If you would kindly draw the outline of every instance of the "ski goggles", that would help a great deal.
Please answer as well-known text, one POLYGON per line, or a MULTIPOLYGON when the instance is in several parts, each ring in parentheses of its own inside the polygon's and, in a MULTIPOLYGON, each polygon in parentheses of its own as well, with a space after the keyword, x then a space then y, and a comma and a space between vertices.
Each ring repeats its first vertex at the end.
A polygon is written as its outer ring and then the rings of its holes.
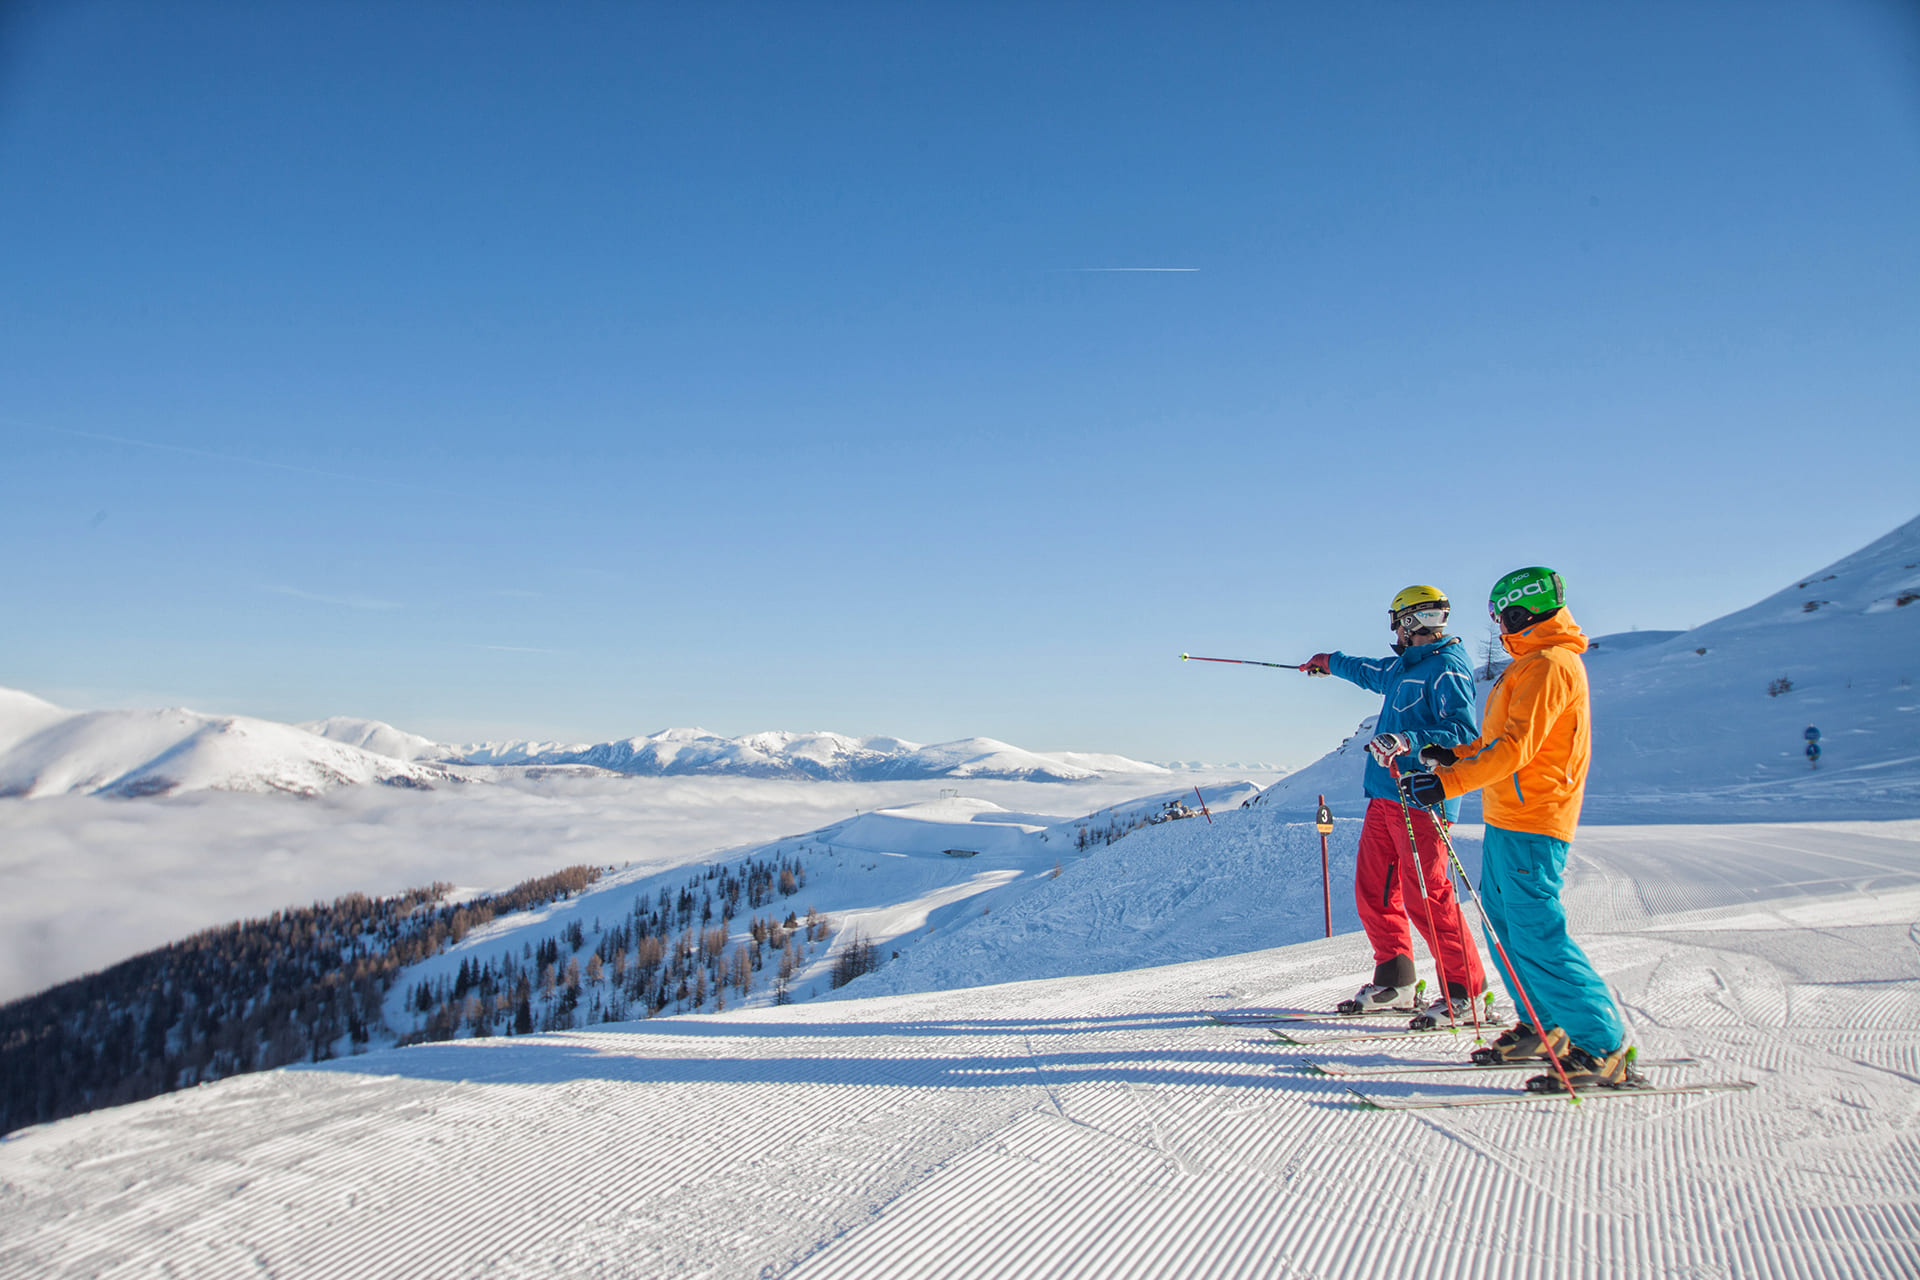
POLYGON ((1449 617, 1450 611, 1446 606, 1407 609, 1392 617, 1391 625, 1394 630, 1402 632, 1437 631, 1444 627, 1449 617))

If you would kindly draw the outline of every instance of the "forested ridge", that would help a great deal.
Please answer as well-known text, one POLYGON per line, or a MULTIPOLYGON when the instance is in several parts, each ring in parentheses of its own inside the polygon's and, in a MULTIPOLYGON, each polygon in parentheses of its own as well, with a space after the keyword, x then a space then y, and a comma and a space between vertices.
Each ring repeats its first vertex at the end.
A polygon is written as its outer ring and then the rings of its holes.
MULTIPOLYGON (((774 908, 775 898, 790 898, 806 885, 806 868, 798 857, 748 858, 739 864, 707 866, 682 883, 636 893, 618 917, 573 918, 556 933, 509 949, 463 959, 457 972, 422 979, 406 993, 413 1026, 398 1037, 401 1044, 453 1038, 566 1030, 587 1023, 624 1021, 663 1013, 722 1011, 758 990, 769 989, 774 1003, 787 1003, 794 978, 832 933, 833 921, 810 907, 804 913, 774 908), (734 921, 743 909, 752 913, 741 937, 734 921)), ((836 967, 831 985, 845 981, 836 967)))
POLYGON ((439 883, 382 899, 356 894, 210 930, 0 1007, 0 1132, 191 1086, 203 1081, 351 1052, 388 1033, 382 1020, 382 1001, 401 970, 437 953, 495 917, 577 894, 601 876, 600 867, 577 866, 523 882, 507 892, 449 905, 441 901, 452 886, 439 883))
MULTIPOLYGON (((456 904, 443 901, 452 887, 442 882, 383 899, 357 894, 203 932, 0 1008, 0 1132, 133 1101, 233 1075, 361 1052, 370 1046, 563 1030, 585 1023, 650 1017, 657 1013, 720 1010, 765 985, 784 1004, 796 972, 830 936, 832 922, 814 910, 757 913, 805 886, 805 868, 795 856, 705 867, 681 883, 635 894, 611 924, 574 918, 544 937, 493 951, 482 945, 455 970, 410 984, 394 1024, 384 1015, 401 972, 439 954, 498 917, 575 896, 602 877, 603 868, 582 865, 456 904), (732 922, 743 908, 754 913, 737 943, 732 922)), ((878 963, 871 946, 856 938, 829 976, 835 987, 878 963)))

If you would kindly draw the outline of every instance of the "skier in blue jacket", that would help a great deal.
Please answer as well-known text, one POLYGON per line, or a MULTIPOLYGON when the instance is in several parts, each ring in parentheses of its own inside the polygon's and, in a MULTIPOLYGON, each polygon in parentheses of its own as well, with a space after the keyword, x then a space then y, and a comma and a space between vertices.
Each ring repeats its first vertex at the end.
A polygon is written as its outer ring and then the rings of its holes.
MULTIPOLYGON (((1405 806, 1387 765, 1398 758, 1402 772, 1426 771, 1416 754, 1426 745, 1456 746, 1478 737, 1472 668, 1462 641, 1444 633, 1450 607, 1442 591, 1418 584, 1395 595, 1388 614, 1396 639, 1392 658, 1359 658, 1337 652, 1316 654, 1302 669, 1312 676, 1336 675, 1384 697, 1365 769, 1364 790, 1368 803, 1360 840, 1355 885, 1356 904, 1376 960, 1373 979, 1339 1009, 1351 1013, 1380 1009, 1415 1010, 1415 972, 1408 921, 1420 932, 1439 968, 1438 994, 1425 1013, 1441 1022, 1461 1020, 1486 987, 1479 953, 1464 925, 1434 820, 1423 808, 1405 806), (1414 848, 1408 842, 1408 817, 1413 825, 1414 848)), ((1458 801, 1448 801, 1447 821, 1457 818, 1458 801)))

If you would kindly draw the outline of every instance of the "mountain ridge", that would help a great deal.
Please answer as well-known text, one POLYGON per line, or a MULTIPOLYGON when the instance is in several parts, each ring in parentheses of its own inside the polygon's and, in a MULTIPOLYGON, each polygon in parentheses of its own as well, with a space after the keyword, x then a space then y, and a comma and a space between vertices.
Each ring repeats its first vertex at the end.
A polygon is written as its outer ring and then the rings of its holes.
POLYGON ((73 793, 133 798, 201 790, 275 792, 311 797, 343 786, 374 784, 426 788, 483 779, 490 768, 585 768, 632 776, 673 777, 721 775, 765 779, 872 782, 975 778, 1067 783, 1115 775, 1159 777, 1172 773, 1166 767, 1114 754, 1079 752, 1033 752, 993 738, 974 737, 927 745, 883 735, 861 738, 830 732, 763 731, 729 739, 697 728, 677 728, 592 745, 522 740, 449 746, 376 720, 339 716, 292 725, 245 716, 210 715, 185 709, 71 711, 19 690, 0 689, 0 798, 32 798, 73 793))

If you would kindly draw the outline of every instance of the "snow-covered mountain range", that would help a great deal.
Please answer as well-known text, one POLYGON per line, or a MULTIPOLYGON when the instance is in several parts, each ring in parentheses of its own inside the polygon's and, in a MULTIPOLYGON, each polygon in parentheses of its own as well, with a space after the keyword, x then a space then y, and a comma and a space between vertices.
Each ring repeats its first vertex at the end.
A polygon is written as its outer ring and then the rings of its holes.
POLYGON ((986 737, 925 746, 890 737, 853 738, 841 734, 768 732, 727 739, 696 729, 672 729, 644 737, 591 745, 517 742, 448 746, 374 720, 336 717, 295 726, 241 716, 211 716, 183 709, 72 712, 20 691, 0 689, 0 797, 38 797, 75 793, 133 797, 202 790, 276 792, 309 795, 357 784, 428 787, 486 777, 483 766, 594 769, 639 776, 723 775, 804 780, 869 781, 983 778, 1067 783, 1114 775, 1165 776, 1162 766, 1110 754, 1032 752, 986 737))
MULTIPOLYGON (((1583 816, 1587 822, 1761 820, 1791 815, 1802 820, 1909 816, 1920 811, 1920 517, 1845 558, 1795 580, 1756 604, 1687 631, 1633 632, 1597 637, 1586 654, 1594 718, 1594 753, 1583 816), (1807 729, 1821 733, 1817 768, 1805 755, 1807 729)), ((1260 803, 1291 813, 1310 812, 1319 793, 1347 813, 1359 803, 1370 719, 1333 752, 1270 787, 1260 803)), ((1576 583, 1570 609, 1580 617, 1576 583)), ((1477 800, 1463 816, 1477 822, 1477 800)))
POLYGON ((200 790, 283 792, 309 796, 341 786, 372 783, 423 787, 460 780, 447 768, 410 762, 318 736, 294 726, 242 716, 210 716, 183 709, 71 712, 19 691, 0 689, 0 797, 38 797, 73 793, 134 797, 200 790))
POLYGON ((586 766, 639 776, 680 776, 710 774, 815 780, 868 781, 983 777, 1045 781, 1075 781, 1111 774, 1165 774, 1164 767, 1111 754, 1027 751, 995 739, 978 737, 927 746, 887 736, 858 738, 831 732, 762 732, 728 739, 697 728, 668 729, 652 735, 590 745, 571 745, 523 741, 444 746, 423 754, 410 737, 379 723, 335 720, 302 726, 330 737, 389 741, 404 737, 415 754, 408 757, 471 765, 586 766))

